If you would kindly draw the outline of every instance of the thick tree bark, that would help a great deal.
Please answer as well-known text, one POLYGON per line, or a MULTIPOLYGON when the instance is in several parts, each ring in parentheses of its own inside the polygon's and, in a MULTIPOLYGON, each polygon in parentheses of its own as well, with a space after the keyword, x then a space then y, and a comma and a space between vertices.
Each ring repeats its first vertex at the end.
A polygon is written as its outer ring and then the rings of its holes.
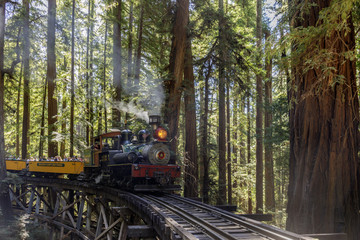
MULTIPOLYGON (((266 58, 265 68, 266 72, 265 91, 265 152, 265 205, 266 211, 274 212, 275 208, 275 203, 274 174, 273 163, 272 140, 272 112, 271 108, 272 100, 272 59, 270 55, 268 47, 269 43, 266 44, 267 52, 268 56, 266 58)), ((270 36, 270 32, 266 30, 265 35, 266 41, 270 36)))
POLYGON ((56 12, 56 0, 48 0, 48 17, 47 40, 47 71, 48 93, 48 137, 49 135, 48 142, 48 156, 51 157, 58 155, 58 149, 57 142, 52 141, 53 132, 57 131, 56 130, 57 114, 57 101, 56 96, 54 96, 55 91, 56 67, 55 42, 55 34, 56 12))
POLYGON ((176 7, 175 20, 173 30, 173 35, 171 51, 170 56, 169 75, 169 79, 165 82, 166 96, 166 101, 165 101, 167 105, 165 109, 165 121, 168 122, 169 133, 171 140, 170 146, 172 151, 176 153, 177 148, 178 128, 179 117, 181 97, 182 93, 183 76, 184 70, 184 62, 186 46, 187 30, 189 15, 189 0, 176 0, 176 7))
POLYGON ((5 91, 4 82, 4 75, 3 71, 4 67, 4 46, 5 24, 5 0, 0 0, 0 205, 3 217, 2 218, 5 222, 12 220, 13 216, 10 199, 9 195, 8 186, 5 181, 4 181, 7 175, 6 169, 5 154, 4 124, 5 120, 4 113, 5 115, 4 108, 4 89, 5 91))
POLYGON ((75 36, 75 0, 73 0, 72 3, 72 26, 71 47, 71 87, 70 114, 70 149, 69 153, 70 157, 74 157, 74 117, 75 97, 75 78, 74 74, 75 68, 75 40, 74 42, 75 36))
POLYGON ((233 184, 232 179, 233 171, 232 173, 231 154, 231 139, 230 120, 230 85, 228 81, 227 85, 226 102, 226 127, 227 131, 226 135, 227 159, 227 172, 228 198, 228 204, 232 206, 232 188, 233 184))
POLYGON ((185 172, 184 197, 198 197, 198 170, 197 147, 197 139, 196 116, 196 109, 194 80, 192 53, 191 45, 191 41, 188 37, 187 42, 187 48, 185 56, 184 76, 185 90, 184 94, 185 110, 185 124, 186 130, 185 149, 185 172))
MULTIPOLYGON (((65 138, 61 141, 60 148, 60 156, 63 158, 65 158, 66 154, 66 147, 65 149, 66 144, 66 140, 65 138)), ((66 88, 63 92, 62 103, 62 115, 65 116, 65 112, 67 107, 67 103, 65 95, 66 93, 65 94, 66 88)), ((62 119, 61 129, 61 133, 65 136, 67 134, 66 129, 66 118, 62 119)))
MULTIPOLYGON (((127 88, 128 90, 132 88, 133 82, 133 33, 132 35, 133 27, 133 1, 131 0, 130 2, 129 17, 128 44, 128 60, 127 79, 127 88)), ((143 18, 143 16, 140 16, 140 18, 143 18)), ((142 20, 139 21, 142 22, 142 20)))
POLYGON ((219 0, 219 10, 220 14, 219 25, 219 83, 219 91, 218 89, 219 97, 218 105, 219 117, 218 141, 219 159, 219 178, 218 182, 219 192, 217 202, 218 205, 224 205, 226 202, 226 137, 225 132, 226 134, 225 103, 225 42, 226 40, 224 34, 224 29, 225 25, 223 0, 219 0))
MULTIPOLYGON (((63 91, 62 98, 62 116, 65 116, 65 114, 67 106, 67 101, 66 97, 67 85, 65 85, 62 91, 63 91)), ((60 156, 64 159, 66 155, 66 148, 65 150, 66 142, 66 138, 65 138, 61 141, 60 146, 60 156)), ((67 135, 66 128, 67 123, 67 119, 64 117, 62 118, 61 129, 61 133, 65 136, 67 135)), ((64 55, 63 61, 64 60, 63 66, 63 70, 66 71, 67 71, 68 66, 67 65, 67 59, 64 55)))
POLYGON ((89 72, 89 81, 90 79, 89 88, 89 98, 90 96, 89 103, 89 117, 90 127, 89 131, 90 137, 89 141, 91 145, 92 143, 94 136, 94 124, 95 126, 94 119, 94 100, 93 102, 94 96, 94 86, 95 80, 93 76, 94 74, 93 66, 94 58, 94 23, 93 19, 94 15, 94 1, 90 1, 91 7, 91 11, 90 9, 91 14, 90 33, 90 47, 89 72))
POLYGON ((212 64, 210 63, 209 62, 208 70, 205 76, 204 83, 205 81, 204 92, 204 103, 203 110, 201 114, 202 126, 201 131, 200 150, 201 160, 203 164, 203 174, 202 178, 203 184, 202 183, 203 188, 201 189, 202 191, 203 202, 207 203, 209 202, 209 191, 210 185, 209 187, 210 182, 209 173, 209 164, 210 160, 208 154, 208 124, 209 102, 209 79, 211 75, 212 68, 212 64))
POLYGON ((16 115, 16 152, 15 156, 18 157, 20 157, 20 105, 21 89, 23 73, 23 60, 20 68, 19 81, 18 89, 16 115))
MULTIPOLYGON (((247 107, 247 121, 248 125, 247 130, 247 162, 249 166, 251 164, 251 124, 250 105, 250 91, 248 91, 247 96, 247 104, 246 109, 247 107)), ((248 214, 252 214, 253 210, 252 197, 252 185, 249 181, 247 185, 248 187, 248 214)), ((248 176, 251 176, 251 168, 249 167, 247 172, 248 176)))
POLYGON ((46 107, 47 85, 47 80, 46 78, 44 85, 43 97, 42 106, 42 111, 41 118, 40 129, 39 146, 39 152, 38 156, 39 158, 43 157, 44 144, 45 126, 45 111, 46 107))
POLYGON ((144 9, 144 2, 141 2, 140 11, 140 16, 138 30, 138 42, 136 54, 135 65, 134 85, 134 88, 138 89, 139 88, 140 80, 141 60, 142 52, 142 46, 143 36, 142 38, 143 32, 143 27, 144 9))
MULTIPOLYGON (((115 94, 114 99, 115 103, 121 101, 122 87, 122 78, 121 74, 122 70, 121 41, 121 17, 122 19, 121 10, 121 0, 115 0, 117 6, 114 8, 113 39, 113 85, 115 89, 115 94)), ((121 112, 113 107, 113 127, 119 128, 121 125, 121 112)))
POLYGON ((85 74, 86 88, 86 122, 87 120, 86 129, 86 142, 87 146, 90 146, 90 140, 91 142, 90 133, 91 124, 90 115, 91 115, 90 108, 90 80, 90 70, 91 72, 89 65, 90 59, 89 54, 91 46, 90 45, 90 38, 92 27, 92 10, 91 5, 92 7, 92 1, 90 0, 88 4, 88 27, 86 37, 86 61, 85 66, 86 70, 85 74))
POLYGON ((261 59, 262 23, 262 0, 257 0, 257 6, 256 29, 256 33, 258 53, 257 60, 259 71, 256 75, 256 213, 263 213, 263 132, 262 134, 263 128, 263 86, 261 73, 260 69, 262 68, 261 59))
POLYGON ((233 105, 234 105, 232 113, 233 124, 234 128, 232 132, 233 136, 233 140, 234 142, 232 152, 233 155, 232 160, 233 166, 231 169, 231 175, 234 176, 233 182, 229 184, 232 184, 232 188, 234 192, 235 195, 233 204, 237 206, 239 202, 238 201, 239 194, 237 194, 238 180, 238 179, 235 174, 238 170, 238 149, 240 149, 240 151, 242 146, 238 147, 240 148, 237 147, 238 135, 238 128, 239 130, 238 121, 238 115, 239 111, 238 104, 238 100, 237 96, 235 96, 233 105))
POLYGON ((108 27, 108 23, 106 20, 105 27, 105 34, 104 47, 103 70, 103 91, 104 109, 104 130, 106 134, 108 128, 107 115, 107 106, 106 101, 107 103, 106 92, 106 83, 107 85, 106 78, 106 69, 107 65, 106 61, 107 57, 107 43, 108 27))
POLYGON ((30 125, 30 86, 29 88, 30 80, 30 50, 29 27, 29 0, 24 0, 23 3, 25 9, 24 14, 24 24, 23 39, 24 43, 23 48, 24 75, 24 88, 23 97, 24 101, 23 112, 23 118, 22 141, 22 159, 26 159, 28 155, 27 150, 29 138, 28 133, 30 125))
MULTIPOLYGON (((294 66, 293 88, 291 93, 292 105, 290 115, 291 136, 290 143, 291 147, 290 158, 290 174, 287 228, 295 232, 304 233, 347 232, 347 239, 360 239, 359 194, 359 158, 358 154, 359 144, 359 106, 356 82, 356 62, 343 54, 355 50, 355 43, 354 28, 351 17, 347 17, 347 29, 332 29, 327 31, 326 36, 317 36, 301 55, 296 57, 299 61, 294 66), (323 52, 329 52, 321 62, 322 66, 317 65, 310 70, 306 64, 316 53, 316 58, 322 57, 323 52)), ((297 11, 302 14, 293 16, 293 27, 301 27, 306 28, 312 26, 321 27, 322 22, 318 22, 320 10, 325 10, 332 2, 328 1, 308 1, 307 12, 297 11)))

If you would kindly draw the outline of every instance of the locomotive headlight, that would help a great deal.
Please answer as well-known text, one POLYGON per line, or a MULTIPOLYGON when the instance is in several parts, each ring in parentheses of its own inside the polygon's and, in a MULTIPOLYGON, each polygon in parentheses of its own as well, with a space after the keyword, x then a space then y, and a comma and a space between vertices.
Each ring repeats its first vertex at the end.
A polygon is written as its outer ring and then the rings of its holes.
POLYGON ((167 134, 167 132, 164 128, 160 127, 156 129, 155 134, 155 138, 162 141, 166 140, 168 132, 167 134))
POLYGON ((158 151, 156 154, 156 158, 160 160, 161 160, 165 159, 166 155, 165 152, 161 151, 158 151))

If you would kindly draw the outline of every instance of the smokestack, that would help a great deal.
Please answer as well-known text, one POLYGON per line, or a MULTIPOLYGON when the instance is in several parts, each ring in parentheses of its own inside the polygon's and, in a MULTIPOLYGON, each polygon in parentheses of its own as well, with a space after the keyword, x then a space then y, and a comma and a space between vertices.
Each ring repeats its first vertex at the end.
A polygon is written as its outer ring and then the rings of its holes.
POLYGON ((161 118, 159 115, 150 115, 149 118, 149 126, 150 124, 153 128, 153 130, 156 130, 160 124, 161 118))

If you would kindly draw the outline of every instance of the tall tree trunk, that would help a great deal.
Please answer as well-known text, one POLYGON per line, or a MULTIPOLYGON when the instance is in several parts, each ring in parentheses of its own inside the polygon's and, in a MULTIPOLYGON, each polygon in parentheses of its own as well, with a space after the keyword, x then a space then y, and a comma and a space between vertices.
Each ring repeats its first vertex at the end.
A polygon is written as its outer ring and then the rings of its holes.
POLYGON ((231 139, 230 120, 230 85, 228 81, 227 83, 226 103, 226 119, 227 117, 226 124, 227 134, 226 138, 227 156, 227 174, 228 194, 228 204, 232 206, 232 196, 233 192, 232 188, 233 184, 232 179, 233 171, 232 173, 231 154, 231 139))
POLYGON ((272 102, 272 59, 270 55, 270 48, 268 40, 270 33, 268 29, 265 33, 265 37, 267 41, 266 52, 267 56, 265 66, 266 73, 265 90, 265 151, 265 206, 267 211, 275 212, 275 199, 274 176, 273 161, 272 138, 272 112, 271 108, 272 102))
POLYGON ((90 130, 91 126, 90 115, 91 114, 90 109, 90 75, 89 60, 90 62, 89 52, 91 47, 90 44, 90 38, 91 32, 90 34, 92 22, 92 10, 91 12, 92 1, 90 0, 88 3, 88 23, 86 43, 86 70, 85 74, 86 88, 86 118, 87 122, 86 127, 86 140, 87 146, 90 146, 90 130))
POLYGON ((18 93, 17 98, 17 102, 16 119, 16 153, 16 157, 20 157, 20 105, 21 87, 23 74, 22 69, 23 71, 23 62, 22 60, 21 65, 19 77, 18 93))
POLYGON ((74 42, 75 36, 75 0, 73 0, 72 3, 72 26, 71 47, 71 90, 70 111, 70 146, 69 157, 73 157, 74 155, 74 116, 75 96, 75 78, 74 74, 75 68, 75 40, 74 42))
POLYGON ((22 159, 26 159, 28 155, 27 151, 28 143, 28 133, 30 125, 30 86, 29 88, 30 80, 30 62, 29 64, 30 56, 30 50, 29 27, 29 0, 24 0, 23 3, 25 9, 24 14, 24 24, 23 39, 24 43, 23 48, 24 73, 24 90, 23 97, 24 101, 23 114, 23 121, 22 144, 22 159))
POLYGON ((90 19, 91 17, 90 26, 90 42, 89 71, 89 82, 90 80, 89 87, 89 121, 90 125, 89 134, 89 141, 90 145, 94 143, 92 143, 94 136, 94 105, 93 107, 94 84, 95 80, 93 76, 93 67, 94 39, 94 19, 93 21, 94 15, 94 2, 93 0, 89 2, 90 6, 90 19))
MULTIPOLYGON (((233 124, 234 128, 232 134, 233 132, 233 138, 234 142, 232 151, 233 155, 232 161, 233 163, 233 167, 229 169, 231 169, 231 175, 234 176, 233 182, 228 183, 232 184, 232 188, 234 192, 235 195, 233 204, 237 206, 238 204, 238 199, 239 195, 237 192, 238 182, 238 178, 236 177, 236 173, 238 170, 238 150, 239 148, 240 150, 242 146, 240 146, 240 148, 237 147, 238 135, 239 126, 238 125, 238 115, 239 111, 238 104, 238 98, 239 97, 235 96, 233 105, 234 105, 232 113, 233 124)), ((242 153, 242 152, 243 151, 239 152, 242 153)))
POLYGON ((185 56, 184 76, 185 90, 184 94, 185 110, 185 124, 186 130, 185 137, 186 135, 185 144, 185 173, 184 196, 187 197, 198 197, 198 170, 197 147, 197 138, 196 117, 196 113, 195 92, 194 81, 193 64, 192 57, 191 40, 188 36, 187 43, 187 48, 185 56))
POLYGON ((39 158, 43 157, 44 144, 45 126, 45 111, 46 107, 47 85, 47 79, 45 79, 43 95, 42 108, 41 120, 40 127, 39 147, 39 152, 38 156, 39 158))
POLYGON ((0 0, 0 205, 3 216, 3 219, 5 222, 11 220, 13 217, 9 193, 8 186, 5 181, 4 181, 7 175, 6 169, 5 154, 4 124, 5 120, 4 113, 5 115, 4 108, 4 89, 5 91, 4 82, 4 72, 3 74, 4 66, 4 46, 5 24, 5 0, 0 0))
POLYGON ((203 201, 206 203, 210 202, 209 201, 209 191, 210 185, 209 187, 210 182, 209 173, 209 164, 210 160, 208 154, 208 124, 209 102, 209 79, 211 75, 212 65, 209 61, 209 63, 208 70, 205 76, 205 81, 204 79, 205 84, 204 89, 204 108, 202 113, 201 114, 201 118, 203 122, 203 128, 201 128, 201 137, 200 152, 203 165, 203 186, 202 191, 203 201))
MULTIPOLYGON (((66 154, 66 138, 65 138, 61 141, 60 148, 60 156, 63 158, 65 158, 66 154)), ((62 115, 65 116, 65 112, 67 107, 67 103, 65 95, 66 88, 63 93, 62 102, 62 115)), ((66 118, 63 118, 62 121, 61 128, 61 132, 64 137, 67 133, 66 130, 66 118)))
POLYGON ((225 25, 223 0, 219 0, 219 8, 220 16, 219 23, 219 91, 218 89, 219 95, 218 109, 219 113, 219 127, 218 131, 219 135, 218 137, 219 155, 219 178, 218 183, 219 187, 219 191, 217 203, 219 205, 224 205, 226 202, 226 136, 225 134, 226 130, 225 107, 225 46, 225 42, 226 40, 224 34, 224 27, 225 25))
POLYGON ((47 71, 48 93, 48 137, 49 135, 48 142, 48 156, 53 157, 58 155, 58 149, 57 142, 53 142, 53 133, 56 132, 57 112, 57 101, 56 96, 54 96, 55 89, 56 69, 55 41, 55 34, 56 12, 56 0, 48 0, 48 17, 47 40, 47 71))
MULTIPOLYGON (((359 109, 358 90, 356 84, 356 61, 348 57, 349 51, 355 51, 355 36, 351 12, 333 12, 331 5, 332 14, 338 14, 336 22, 348 23, 345 28, 339 29, 337 24, 333 29, 327 29, 326 35, 316 35, 310 45, 304 45, 304 51, 301 55, 296 57, 297 61, 294 70, 293 87, 291 93, 292 105, 290 114, 291 132, 290 173, 287 229, 302 233, 347 232, 347 239, 360 239, 359 188, 359 109), (310 68, 307 64, 313 57, 320 58, 322 65, 310 68), (341 18, 346 15, 346 19, 341 18)), ((293 27, 300 27, 306 29, 314 26, 321 29, 323 21, 319 21, 320 11, 327 11, 330 4, 338 4, 338 1, 324 1, 309 1, 305 7, 310 11, 303 12, 299 10, 293 18, 293 27)), ((304 7, 301 2, 293 7, 304 7)))
POLYGON ((263 213, 263 132, 262 134, 263 126, 263 86, 261 73, 260 69, 262 68, 261 60, 262 44, 261 45, 262 37, 262 0, 257 0, 257 6, 256 29, 256 33, 258 53, 257 59, 258 65, 258 72, 256 75, 256 136, 256 213, 263 213))
MULTIPOLYGON (((115 90, 115 95, 114 99, 116 104, 121 101, 122 85, 122 81, 121 74, 122 70, 121 41, 121 17, 122 19, 121 10, 121 0, 115 0, 117 6, 114 8, 113 39, 113 83, 115 90)), ((121 127, 121 113, 118 109, 113 109, 113 127, 121 127)))
POLYGON ((165 82, 165 86, 167 94, 165 103, 167 104, 165 111, 166 111, 165 118, 168 123, 169 128, 170 136, 172 140, 170 144, 172 151, 176 153, 177 148, 178 128, 179 117, 181 97, 182 93, 183 76, 184 70, 184 63, 186 43, 187 30, 189 15, 189 0, 176 0, 176 7, 175 20, 173 30, 173 35, 171 51, 170 56, 170 64, 169 69, 170 75, 169 79, 165 82))
MULTIPOLYGON (((248 170, 247 172, 248 176, 251 176, 251 170, 250 166, 251 162, 251 123, 250 104, 250 91, 248 91, 247 96, 247 107, 246 105, 247 111, 247 121, 248 125, 247 132, 247 156, 248 170)), ((252 199, 252 186, 251 182, 249 182, 247 183, 248 189, 248 214, 252 214, 253 210, 252 199)))
POLYGON ((105 35, 104 46, 103 69, 103 92, 104 110, 104 130, 106 134, 108 128, 107 115, 107 106, 106 101, 107 103, 106 92, 106 84, 107 86, 106 79, 106 69, 107 65, 106 61, 107 51, 107 44, 108 26, 108 21, 106 21, 105 26, 105 35))
MULTIPOLYGON (((134 1, 130 0, 129 19, 129 23, 128 46, 128 60, 127 79, 127 88, 128 90, 132 88, 133 82, 133 55, 133 33, 132 35, 133 27, 133 2, 134 1)), ((141 15, 140 13, 140 19, 142 16, 141 15)), ((139 21, 142 22, 142 20, 139 21)))
POLYGON ((141 4, 140 9, 140 16, 138 30, 138 39, 137 52, 135 62, 135 70, 134 83, 134 87, 137 88, 139 87, 140 79, 141 61, 142 50, 142 46, 143 36, 142 38, 143 32, 143 27, 144 9, 144 2, 141 1, 140 4, 141 4))
MULTIPOLYGON (((67 120, 65 116, 65 112, 67 107, 67 101, 66 97, 67 85, 65 85, 63 89, 62 100, 62 116, 61 132, 63 136, 65 136, 67 135, 66 128, 66 124, 67 120)), ((60 156, 63 158, 65 158, 66 154, 66 148, 65 150, 66 142, 66 138, 65 138, 61 141, 60 146, 60 156)), ((68 64, 66 55, 63 59, 64 61, 63 67, 64 71, 67 71, 68 66, 66 65, 68 64)))

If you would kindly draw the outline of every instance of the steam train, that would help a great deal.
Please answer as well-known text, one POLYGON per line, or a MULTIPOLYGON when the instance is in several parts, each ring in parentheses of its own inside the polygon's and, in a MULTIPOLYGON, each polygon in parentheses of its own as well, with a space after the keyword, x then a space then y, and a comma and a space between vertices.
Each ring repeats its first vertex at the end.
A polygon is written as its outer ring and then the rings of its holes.
POLYGON ((175 184, 176 179, 180 177, 181 172, 179 166, 175 164, 175 158, 171 153, 167 139, 167 130, 160 126, 160 116, 149 116, 149 123, 152 127, 152 131, 144 130, 140 130, 136 136, 128 128, 121 131, 117 130, 97 136, 93 140, 93 145, 85 151, 82 161, 72 159, 69 161, 46 161, 6 160, 6 166, 8 171, 24 174, 28 176, 47 177, 52 177, 67 176, 69 179, 83 181, 93 181, 99 184, 103 184, 115 186, 128 190, 141 191, 173 191, 180 190, 180 186, 175 184))

